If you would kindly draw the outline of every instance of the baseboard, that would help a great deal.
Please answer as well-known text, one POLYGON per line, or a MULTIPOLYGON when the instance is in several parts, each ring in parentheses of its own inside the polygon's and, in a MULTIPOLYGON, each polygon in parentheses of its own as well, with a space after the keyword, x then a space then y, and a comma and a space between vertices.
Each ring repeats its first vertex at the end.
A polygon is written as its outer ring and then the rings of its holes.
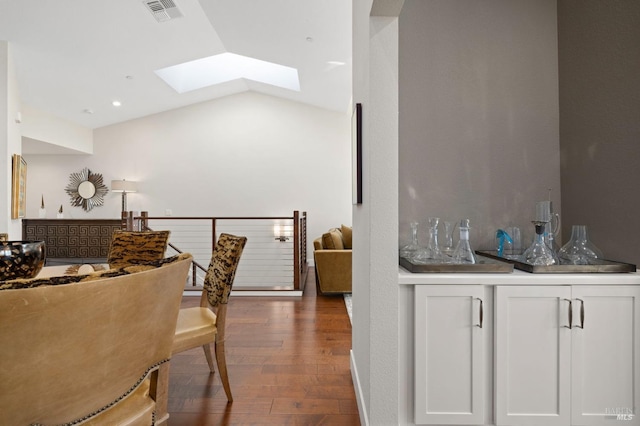
POLYGON ((360 424, 363 425, 368 426, 369 424, 366 407, 358 374, 357 369, 356 362, 352 350, 350 350, 350 361, 352 381, 354 386, 354 388, 360 419, 360 424))

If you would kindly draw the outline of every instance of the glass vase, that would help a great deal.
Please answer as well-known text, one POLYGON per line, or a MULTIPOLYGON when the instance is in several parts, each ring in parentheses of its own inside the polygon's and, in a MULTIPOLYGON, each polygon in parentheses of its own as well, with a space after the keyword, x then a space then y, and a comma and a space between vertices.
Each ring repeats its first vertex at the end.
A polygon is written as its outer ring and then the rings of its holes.
POLYGON ((412 259, 415 263, 440 263, 444 261, 444 257, 440 250, 438 242, 438 230, 439 218, 435 217, 428 218, 429 228, 429 241, 427 247, 423 247, 416 251, 412 259))
POLYGON ((529 248, 524 252, 523 257, 525 262, 531 265, 540 266, 547 266, 560 264, 558 258, 554 251, 548 246, 544 238, 545 222, 534 221, 536 234, 533 242, 529 248))
POLYGON ((586 225, 573 225, 572 230, 571 239, 558 252, 558 257, 561 264, 584 265, 594 264, 598 263, 598 259, 602 259, 603 255, 601 251, 589 240, 586 225))
POLYGON ((460 221, 459 228, 459 240, 455 249, 452 255, 452 262, 458 264, 476 264, 476 258, 472 249, 470 245, 469 238, 469 219, 464 219, 460 221))
POLYGON ((415 252, 421 248, 418 242, 418 230, 419 222, 411 222, 410 225, 411 231, 410 229, 411 243, 407 244, 400 248, 400 257, 407 258, 412 258, 415 252))

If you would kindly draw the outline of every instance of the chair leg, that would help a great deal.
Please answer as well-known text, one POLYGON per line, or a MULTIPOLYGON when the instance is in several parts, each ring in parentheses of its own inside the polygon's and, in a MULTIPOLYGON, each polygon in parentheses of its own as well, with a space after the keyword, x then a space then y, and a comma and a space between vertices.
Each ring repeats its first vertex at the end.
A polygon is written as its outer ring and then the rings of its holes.
POLYGON ((214 343, 216 358, 217 363, 220 376, 225 392, 227 396, 228 402, 233 402, 233 398, 231 392, 228 375, 225 356, 224 341, 220 342, 216 342, 214 343))
POLYGON ((215 373, 212 356, 211 353, 211 349, 210 344, 207 344, 203 345, 203 348, 207 362, 209 366, 210 370, 211 373, 215 373))
POLYGON ((159 366, 158 370, 151 375, 152 383, 150 394, 156 402, 156 426, 165 426, 169 417, 168 408, 169 371, 170 364, 167 362, 159 366))

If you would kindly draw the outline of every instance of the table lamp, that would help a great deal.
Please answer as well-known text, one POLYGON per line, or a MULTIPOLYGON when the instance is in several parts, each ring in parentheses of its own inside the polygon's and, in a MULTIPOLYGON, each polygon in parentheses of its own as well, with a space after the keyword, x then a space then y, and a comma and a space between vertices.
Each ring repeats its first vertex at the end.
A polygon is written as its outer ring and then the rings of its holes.
POLYGON ((112 192, 122 192, 122 212, 127 212, 127 207, 126 194, 128 193, 137 192, 137 187, 136 182, 132 181, 127 181, 124 179, 120 180, 112 180, 111 184, 111 188, 112 192))

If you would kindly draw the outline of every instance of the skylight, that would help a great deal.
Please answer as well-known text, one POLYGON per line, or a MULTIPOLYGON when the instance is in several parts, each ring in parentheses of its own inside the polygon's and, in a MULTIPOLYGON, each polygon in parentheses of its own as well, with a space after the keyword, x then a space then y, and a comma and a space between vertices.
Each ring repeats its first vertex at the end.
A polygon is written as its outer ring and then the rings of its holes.
POLYGON ((227 52, 157 70, 154 72, 176 91, 182 93, 242 78, 276 86, 300 92, 300 88, 297 69, 227 52))

